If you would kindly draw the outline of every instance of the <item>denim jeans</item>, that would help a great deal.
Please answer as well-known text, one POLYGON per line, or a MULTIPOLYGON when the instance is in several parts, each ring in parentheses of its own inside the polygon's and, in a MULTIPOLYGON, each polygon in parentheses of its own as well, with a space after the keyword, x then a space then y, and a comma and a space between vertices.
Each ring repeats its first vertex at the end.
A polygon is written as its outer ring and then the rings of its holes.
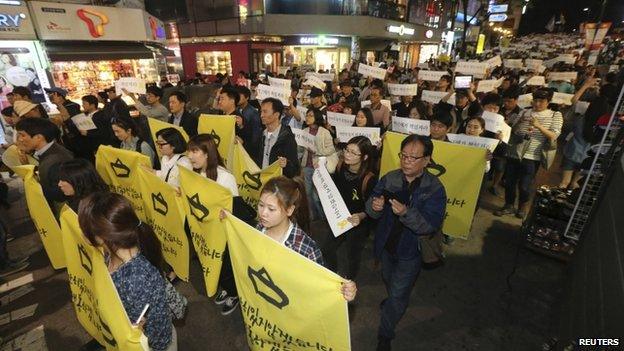
POLYGON ((312 179, 314 172, 314 168, 310 167, 304 167, 303 170, 304 178, 304 182, 307 196, 309 201, 308 202, 310 210, 310 219, 315 220, 324 219, 325 217, 320 200, 312 179))
POLYGON ((535 176, 539 168, 540 163, 541 162, 527 159, 520 160, 512 158, 508 158, 505 171, 505 204, 513 206, 515 203, 517 191, 519 188, 519 204, 523 204, 529 201, 535 176))
POLYGON ((391 339, 395 338, 395 327, 406 311, 412 289, 420 271, 421 265, 421 257, 419 256, 413 259, 405 260, 400 259, 384 250, 381 255, 382 275, 386 288, 389 297, 384 301, 381 307, 381 316, 378 336, 391 339))

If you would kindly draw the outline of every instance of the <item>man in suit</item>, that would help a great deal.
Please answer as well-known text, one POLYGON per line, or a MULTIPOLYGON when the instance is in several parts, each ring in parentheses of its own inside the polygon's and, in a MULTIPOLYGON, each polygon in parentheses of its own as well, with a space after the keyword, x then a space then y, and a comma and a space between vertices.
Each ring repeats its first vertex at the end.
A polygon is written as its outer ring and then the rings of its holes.
POLYGON ((91 119, 97 128, 90 130, 85 130, 79 129, 81 136, 81 145, 85 148, 85 152, 89 155, 89 159, 93 164, 95 159, 94 156, 97 150, 100 145, 116 145, 118 140, 113 133, 111 123, 111 118, 105 114, 98 107, 98 100, 96 96, 92 95, 88 95, 81 97, 83 110, 86 116, 91 119))
POLYGON ((265 98, 261 104, 261 119, 265 129, 258 149, 254 156, 254 160, 261 168, 265 168, 274 162, 279 160, 279 164, 283 169, 283 175, 290 178, 297 176, 300 172, 300 165, 297 152, 297 144, 294 135, 289 127, 281 125, 280 118, 284 108, 280 100, 273 98, 265 98))
POLYGON ((197 135, 198 119, 185 109, 187 98, 185 94, 176 90, 169 96, 169 109, 171 113, 168 120, 169 123, 182 127, 188 135, 190 137, 197 135))
POLYGON ((64 201, 64 196, 58 186, 58 165, 62 162, 73 159, 73 154, 55 141, 60 137, 60 131, 54 123, 46 119, 38 118, 27 118, 21 120, 16 124, 15 128, 17 132, 17 144, 21 151, 28 153, 34 152, 33 157, 39 160, 38 170, 39 174, 39 180, 46 198, 50 204, 53 211, 55 211, 55 204, 64 201))

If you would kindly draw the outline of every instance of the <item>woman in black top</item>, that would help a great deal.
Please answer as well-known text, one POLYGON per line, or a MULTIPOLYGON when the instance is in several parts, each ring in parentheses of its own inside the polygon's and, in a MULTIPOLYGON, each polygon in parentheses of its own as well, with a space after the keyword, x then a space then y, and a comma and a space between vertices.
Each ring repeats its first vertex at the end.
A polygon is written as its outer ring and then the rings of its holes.
POLYGON ((59 164, 57 172, 58 186, 65 196, 68 206, 78 213, 78 205, 82 199, 95 192, 108 191, 108 186, 97 172, 91 163, 85 159, 76 158, 71 160, 66 161, 59 164))
POLYGON ((323 252, 328 268, 334 271, 338 270, 338 249, 346 242, 348 265, 345 269, 340 269, 347 279, 354 279, 357 274, 360 264, 362 251, 369 232, 369 220, 365 212, 365 203, 376 183, 377 176, 372 171, 373 156, 375 149, 368 138, 363 136, 357 136, 349 140, 344 150, 343 155, 332 178, 352 216, 347 219, 353 224, 354 228, 337 237, 331 237, 323 248, 323 252))

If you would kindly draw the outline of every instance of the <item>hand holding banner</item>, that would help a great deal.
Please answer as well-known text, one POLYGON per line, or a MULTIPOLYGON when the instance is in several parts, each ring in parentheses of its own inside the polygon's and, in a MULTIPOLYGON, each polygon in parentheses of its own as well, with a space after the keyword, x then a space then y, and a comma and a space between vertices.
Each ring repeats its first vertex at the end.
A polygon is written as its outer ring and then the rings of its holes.
POLYGON ((308 149, 316 153, 316 149, 315 136, 311 134, 307 131, 300 129, 291 129, 295 137, 295 139, 297 143, 297 145, 308 149))
POLYGON ((484 148, 490 151, 490 152, 494 152, 500 141, 501 140, 496 139, 480 137, 472 136, 464 134, 456 134, 448 133, 447 136, 451 143, 458 144, 475 147, 484 148))
POLYGON ((398 96, 413 96, 417 95, 417 84, 396 84, 388 83, 388 89, 391 95, 398 96))
POLYGON ((71 117, 71 119, 75 126, 80 130, 92 130, 97 129, 97 127, 94 123, 91 118, 82 113, 79 114, 71 117))
POLYGON ((570 94, 555 92, 551 101, 551 103, 557 104, 561 104, 571 106, 572 104, 572 99, 574 95, 575 94, 570 94))
POLYGON ((290 104, 289 100, 291 92, 290 88, 288 89, 278 86, 271 86, 263 84, 259 84, 257 87, 257 99, 260 101, 270 97, 275 98, 281 101, 284 106, 289 106, 290 104))
POLYGON ((486 130, 490 131, 494 133, 502 133, 502 141, 508 144, 511 131, 511 127, 506 123, 504 118, 502 115, 494 113, 487 111, 483 111, 482 117, 486 123, 486 130))
POLYGON ((268 77, 269 84, 270 86, 279 88, 290 91, 292 83, 291 80, 278 78, 270 77, 268 77))
POLYGON ((396 116, 392 118, 392 131, 405 134, 416 134, 420 135, 429 136, 430 134, 430 120, 421 120, 409 118, 399 117, 396 116))
POLYGON ((494 90, 502 84, 503 80, 501 77, 501 79, 481 80, 478 83, 477 88, 477 92, 489 92, 494 90))
POLYGON ((129 93, 144 94, 146 93, 146 83, 144 79, 129 77, 122 77, 114 83, 115 87, 116 95, 122 95, 123 93, 122 89, 126 89, 129 93))
POLYGON ((319 157, 318 167, 314 171, 312 180, 316 189, 328 223, 335 238, 354 227, 348 219, 351 215, 335 184, 326 168, 326 157, 319 157))

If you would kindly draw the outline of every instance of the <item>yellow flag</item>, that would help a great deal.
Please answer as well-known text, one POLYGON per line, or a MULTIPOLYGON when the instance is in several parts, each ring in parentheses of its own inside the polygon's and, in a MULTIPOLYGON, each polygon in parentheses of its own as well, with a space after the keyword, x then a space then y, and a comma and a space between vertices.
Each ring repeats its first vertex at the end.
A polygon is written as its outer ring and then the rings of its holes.
POLYGON ((64 268, 66 264, 65 259, 62 242, 63 238, 59 225, 43 193, 42 187, 35 177, 34 172, 35 165, 26 165, 24 166, 16 166, 12 168, 24 181, 25 196, 31 218, 39 234, 46 252, 54 269, 64 268))
POLYGON ((249 345, 252 350, 330 350, 338 351, 350 350, 350 342, 347 304, 340 291, 343 279, 314 262, 280 244, 233 216, 228 216, 225 222, 229 250, 249 345))
POLYGON ((223 159, 228 169, 231 169, 230 160, 232 155, 235 133, 235 126, 236 120, 235 116, 227 116, 202 114, 199 119, 198 126, 198 134, 211 134, 215 139, 219 153, 223 159))
POLYGON ((101 251, 91 245, 83 235, 78 223, 77 215, 68 207, 64 206, 61 212, 61 225, 64 236, 63 244, 67 261, 67 269, 68 273, 73 305, 79 321, 86 331, 108 350, 128 350, 132 351, 149 350, 146 339, 141 330, 132 326, 109 273, 101 251))
MULTIPOLYGON (((433 140, 434 148, 432 158, 437 165, 431 166, 428 171, 437 176, 445 187, 447 198, 446 216, 443 227, 444 233, 451 236, 467 239, 470 232, 476 206, 485 169, 485 149, 437 141, 433 140)), ((384 138, 381 164, 380 177, 389 171, 401 167, 398 157, 401 142, 407 135, 387 131, 384 138)))
MULTIPOLYGON (((157 132, 163 129, 169 128, 173 128, 179 131, 183 135, 184 140, 188 142, 189 137, 182 127, 176 125, 161 121, 155 118, 148 118, 148 122, 152 139, 155 144, 157 139, 156 134, 157 132)), ((156 146, 156 151, 159 157, 162 157, 162 154, 160 152, 160 148, 156 146)))
POLYGON ((208 296, 212 296, 216 293, 222 262, 222 258, 226 243, 223 223, 219 219, 219 213, 222 208, 232 212, 232 195, 230 191, 211 180, 183 167, 179 167, 182 196, 186 199, 184 207, 191 232, 192 240, 202 266, 208 296))
POLYGON ((177 276, 183 280, 188 281, 189 277, 189 246, 184 227, 184 215, 183 211, 179 205, 178 197, 174 188, 162 180, 154 174, 144 169, 138 169, 137 171, 141 195, 144 202, 144 206, 146 218, 146 222, 150 224, 160 241, 162 246, 163 255, 167 263, 171 265, 177 276))
POLYGON ((139 185, 137 171, 141 165, 151 168, 151 162, 148 156, 142 154, 134 151, 124 150, 105 145, 101 145, 96 154, 96 169, 103 179, 110 187, 113 192, 123 195, 130 201, 137 215, 141 220, 146 221, 145 213, 143 207, 143 202, 139 189, 139 185))
POLYGON ((276 161, 271 165, 261 171, 240 143, 235 143, 232 160, 232 172, 236 179, 240 197, 241 196, 251 207, 256 208, 260 197, 260 191, 265 183, 272 178, 282 175, 282 169, 276 161))

